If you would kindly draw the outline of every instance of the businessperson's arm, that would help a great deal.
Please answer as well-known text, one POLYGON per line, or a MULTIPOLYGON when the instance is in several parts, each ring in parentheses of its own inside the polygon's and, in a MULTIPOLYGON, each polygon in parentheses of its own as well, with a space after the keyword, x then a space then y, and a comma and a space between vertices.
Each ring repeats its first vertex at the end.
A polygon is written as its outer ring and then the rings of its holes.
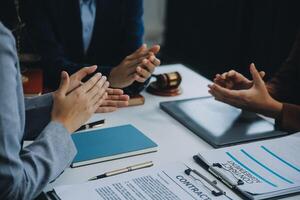
POLYGON ((60 79, 59 79, 61 71, 66 71, 70 74, 72 74, 82 67, 91 66, 87 63, 82 63, 74 62, 66 53, 64 48, 56 34, 54 24, 51 22, 56 20, 53 19, 53 10, 55 10, 55 5, 57 1, 32 1, 26 3, 29 4, 30 2, 30 18, 26 19, 27 29, 33 39, 32 41, 37 48, 39 54, 41 55, 43 64, 43 68, 47 70, 53 78, 51 81, 51 89, 56 89, 59 84, 60 79))
POLYGON ((0 97, 1 101, 0 126, 0 199, 32 199, 38 195, 46 185, 50 181, 54 179, 69 165, 75 154, 75 149, 69 134, 67 130, 60 123, 54 122, 49 123, 35 141, 29 146, 25 148, 21 146, 24 128, 24 101, 22 91, 20 75, 18 71, 18 61, 13 39, 6 29, 0 23, 0 78, 1 82, 0 97))
POLYGON ((32 144, 22 149, 22 142, 24 135, 25 113, 23 93, 21 83, 21 79, 18 68, 18 61, 13 38, 11 34, 0 24, 0 78, 1 82, 0 87, 0 102, 1 100, 0 124, 0 199, 33 199, 40 193, 49 182, 57 177, 70 163, 74 157, 76 152, 74 145, 70 137, 70 133, 79 128, 99 107, 105 98, 108 85, 105 78, 97 74, 81 86, 70 91, 70 84, 69 77, 65 71, 62 75, 62 83, 60 89, 54 93, 53 108, 51 112, 51 121, 42 131, 32 144))
POLYGON ((123 61, 117 66, 112 69, 109 76, 109 80, 112 87, 121 88, 125 91, 126 94, 132 95, 140 93, 145 87, 148 83, 151 75, 156 67, 160 65, 160 61, 156 58, 156 54, 159 52, 160 48, 158 45, 148 48, 142 45, 143 41, 144 30, 143 19, 143 0, 135 0, 131 1, 127 1, 122 3, 122 10, 121 12, 123 23, 121 34, 121 41, 123 61))
POLYGON ((25 109, 28 110, 37 109, 43 107, 51 107, 53 102, 53 97, 52 93, 48 93, 40 96, 32 97, 25 97, 25 109))
POLYGON ((271 80, 267 83, 267 87, 270 94, 276 99, 283 102, 283 108, 280 116, 277 120, 276 123, 279 128, 288 131, 299 131, 300 129, 300 92, 299 94, 300 84, 299 80, 300 76, 300 31, 297 36, 296 40, 290 53, 289 56, 283 64, 283 65, 271 80))
POLYGON ((133 1, 128 1, 125 3, 123 3, 122 18, 125 21, 123 29, 123 33, 124 33, 122 37, 123 39, 123 55, 124 57, 131 54, 133 52, 137 49, 143 44, 144 28, 143 17, 144 11, 143 4, 143 0, 131 0, 133 1))
POLYGON ((50 117, 53 101, 53 97, 52 93, 51 93, 36 97, 25 98, 25 120, 26 118, 25 123, 24 140, 32 140, 36 138, 42 131, 50 121, 50 117))
POLYGON ((294 92, 297 91, 300 87, 299 79, 300 75, 300 30, 295 41, 292 49, 288 57, 285 61, 281 67, 277 72, 267 84, 268 88, 268 90, 273 97, 281 101, 288 102, 293 102, 293 99, 299 99, 300 97, 300 96, 299 92, 294 92))

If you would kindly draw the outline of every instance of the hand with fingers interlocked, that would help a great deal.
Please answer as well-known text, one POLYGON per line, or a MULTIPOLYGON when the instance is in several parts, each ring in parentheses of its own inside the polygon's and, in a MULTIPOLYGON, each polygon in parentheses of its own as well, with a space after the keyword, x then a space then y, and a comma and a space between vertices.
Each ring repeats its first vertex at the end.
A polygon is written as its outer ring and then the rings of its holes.
POLYGON ((145 82, 149 78, 150 78, 156 67, 160 65, 160 60, 156 58, 156 54, 160 51, 160 45, 155 45, 149 49, 144 43, 140 48, 130 55, 125 58, 119 65, 112 69, 112 70, 108 78, 112 88, 124 88, 129 86, 136 81, 141 83, 145 82))
POLYGON ((273 118, 277 118, 280 114, 283 106, 281 102, 279 102, 273 98, 271 96, 269 93, 265 83, 262 78, 265 76, 265 72, 258 72, 254 64, 250 64, 250 69, 253 79, 252 81, 246 78, 241 74, 237 72, 233 71, 228 72, 221 75, 216 75, 216 78, 214 80, 214 84, 209 85, 209 93, 213 95, 215 99, 239 108, 250 111, 262 114, 273 118))

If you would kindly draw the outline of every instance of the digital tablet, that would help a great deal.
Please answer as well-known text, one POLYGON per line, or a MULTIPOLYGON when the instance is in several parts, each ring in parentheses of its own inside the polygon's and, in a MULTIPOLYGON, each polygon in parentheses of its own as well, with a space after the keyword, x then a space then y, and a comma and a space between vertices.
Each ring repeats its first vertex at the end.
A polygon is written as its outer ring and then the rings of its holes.
POLYGON ((240 109, 234 107, 224 103, 217 101, 212 97, 200 97, 202 98, 197 98, 159 103, 161 108, 197 135, 216 148, 240 143, 286 135, 287 133, 282 132, 275 129, 274 124, 264 119, 255 113, 245 112, 240 109))

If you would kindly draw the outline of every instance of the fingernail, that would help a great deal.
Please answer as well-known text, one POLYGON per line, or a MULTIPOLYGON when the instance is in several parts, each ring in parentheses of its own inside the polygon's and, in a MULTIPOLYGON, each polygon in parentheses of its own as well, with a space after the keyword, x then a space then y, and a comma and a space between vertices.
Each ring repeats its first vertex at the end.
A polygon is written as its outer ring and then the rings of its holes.
POLYGON ((63 70, 61 73, 61 78, 65 78, 65 74, 63 70))
POLYGON ((97 78, 98 77, 101 77, 102 75, 102 74, 98 72, 99 73, 96 73, 97 78))

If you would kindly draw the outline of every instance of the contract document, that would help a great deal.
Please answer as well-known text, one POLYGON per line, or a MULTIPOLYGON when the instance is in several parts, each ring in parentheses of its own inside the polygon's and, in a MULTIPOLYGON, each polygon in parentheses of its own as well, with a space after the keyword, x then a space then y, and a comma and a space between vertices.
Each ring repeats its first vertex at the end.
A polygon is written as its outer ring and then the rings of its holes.
POLYGON ((82 184, 61 186, 54 188, 54 191, 59 198, 63 200, 80 200, 84 199, 95 200, 106 200, 110 199, 117 200, 210 200, 214 199, 221 200, 229 200, 225 195, 218 196, 214 196, 210 190, 206 188, 204 182, 188 175, 184 173, 187 168, 184 164, 176 163, 161 169, 154 168, 141 170, 120 175, 88 182, 82 184))

